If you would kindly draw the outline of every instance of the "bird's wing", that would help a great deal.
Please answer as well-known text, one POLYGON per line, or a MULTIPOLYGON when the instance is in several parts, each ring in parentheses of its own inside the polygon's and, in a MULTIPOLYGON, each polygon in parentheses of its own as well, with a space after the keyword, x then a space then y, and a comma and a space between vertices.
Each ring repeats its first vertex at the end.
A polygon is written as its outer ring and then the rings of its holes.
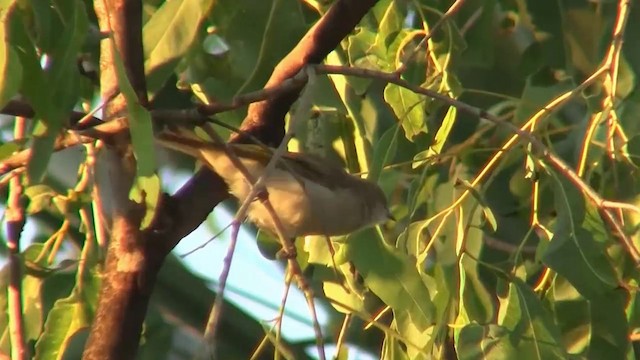
POLYGON ((283 162, 288 166, 293 168, 289 170, 300 175, 300 177, 311 180, 327 188, 332 189, 347 187, 351 185, 354 178, 350 175, 341 167, 331 161, 312 154, 306 154, 289 152, 284 155, 283 162))

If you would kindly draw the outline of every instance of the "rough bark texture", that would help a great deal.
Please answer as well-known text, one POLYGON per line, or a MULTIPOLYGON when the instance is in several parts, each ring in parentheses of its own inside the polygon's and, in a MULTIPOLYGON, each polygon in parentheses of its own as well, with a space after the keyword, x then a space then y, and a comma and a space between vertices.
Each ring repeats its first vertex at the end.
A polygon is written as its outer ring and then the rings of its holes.
MULTIPOLYGON (((171 197, 164 198, 154 224, 148 231, 139 231, 141 209, 127 199, 134 165, 126 136, 115 136, 110 164, 117 206, 113 215, 112 236, 105 265, 102 288, 96 316, 84 354, 84 359, 133 359, 138 348, 142 326, 158 272, 166 256, 181 239, 200 225, 218 203, 228 196, 226 186, 217 175, 203 168, 181 189, 171 197)), ((321 62, 357 24, 376 2, 375 0, 337 0, 332 7, 277 66, 266 86, 276 85, 299 72, 305 65, 321 62)), ((131 83, 138 95, 140 104, 147 106, 146 89, 144 74, 141 29, 142 10, 140 0, 107 0, 94 2, 101 32, 113 34, 118 51, 121 56, 131 83)), ((296 87, 271 99, 252 104, 241 128, 267 144, 277 145, 284 136, 284 117, 303 87, 296 87)), ((104 40, 101 45, 101 90, 103 98, 109 98, 117 88, 110 41, 104 40)), ((104 109, 104 119, 108 121, 125 112, 124 101, 120 95, 104 109)), ((237 136, 233 141, 239 142, 247 140, 237 136)))
MULTIPOLYGON (((166 252, 150 246, 149 238, 139 230, 143 211, 140 206, 127 199, 134 174, 135 164, 128 137, 124 134, 119 134, 108 149, 106 159, 111 177, 109 183, 114 202, 112 229, 103 276, 103 280, 96 314, 83 357, 85 359, 133 359, 138 349, 142 326, 156 277, 166 252)), ((95 1, 95 9, 101 32, 114 34, 115 46, 123 61, 129 80, 134 88, 140 104, 145 105, 147 101, 144 73, 142 38, 142 5, 140 1, 117 0, 95 1)), ((104 99, 110 98, 119 88, 114 65, 114 54, 112 41, 104 40, 101 44, 101 94, 104 99)), ((126 112, 126 104, 123 96, 118 96, 104 108, 104 120, 109 121, 126 112)))

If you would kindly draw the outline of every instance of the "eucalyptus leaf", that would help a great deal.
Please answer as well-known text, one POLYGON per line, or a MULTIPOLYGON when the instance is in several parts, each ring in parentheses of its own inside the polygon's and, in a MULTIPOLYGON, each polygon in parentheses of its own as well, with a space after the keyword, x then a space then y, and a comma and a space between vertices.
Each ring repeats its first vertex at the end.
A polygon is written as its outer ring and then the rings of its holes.
POLYGON ((431 301, 429 291, 409 257, 381 242, 372 230, 359 232, 351 236, 345 245, 350 259, 354 264, 359 273, 363 276, 365 283, 383 302, 391 307, 397 313, 406 313, 419 331, 423 331, 433 324, 435 309, 431 301))
MULTIPOLYGON (((160 179, 156 171, 157 167, 155 153, 153 127, 150 113, 139 103, 138 98, 128 79, 125 69, 117 49, 113 46, 113 59, 120 89, 126 100, 129 117, 129 126, 134 153, 136 160, 136 173, 133 185, 128 196, 131 200, 144 205, 145 213, 140 226, 143 230, 148 227, 154 218, 161 192, 160 179)), ((115 40, 110 39, 113 45, 115 40)))
POLYGON ((412 141, 418 135, 422 133, 427 133, 428 129, 427 127, 423 96, 415 93, 407 89, 394 84, 388 84, 385 89, 384 94, 385 100, 393 110, 400 124, 404 130, 408 140, 412 141))

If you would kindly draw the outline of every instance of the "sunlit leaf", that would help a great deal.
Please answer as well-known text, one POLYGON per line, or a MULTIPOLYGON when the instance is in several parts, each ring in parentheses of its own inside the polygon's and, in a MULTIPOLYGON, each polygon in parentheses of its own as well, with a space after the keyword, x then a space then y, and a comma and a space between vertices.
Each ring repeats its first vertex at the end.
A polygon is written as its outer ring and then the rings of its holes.
POLYGON ((145 214, 141 223, 141 229, 147 228, 151 223, 157 210, 157 205, 161 194, 160 179, 156 172, 157 167, 155 153, 153 129, 150 113, 139 102, 136 94, 130 83, 119 54, 114 45, 113 50, 114 54, 113 59, 120 89, 126 100, 129 117, 129 126, 133 148, 136 159, 136 175, 129 195, 130 199, 145 206, 145 214))
POLYGON ((145 54, 145 72, 151 76, 149 92, 155 93, 164 83, 171 74, 179 61, 197 38, 197 34, 203 20, 208 14, 214 2, 213 0, 177 0, 164 2, 145 25, 143 29, 143 39, 145 54))
POLYGON ((533 292, 531 288, 519 279, 513 278, 508 287, 508 295, 501 299, 501 303, 498 320, 498 325, 505 327, 510 333, 509 337, 516 346, 516 351, 528 354, 533 359, 564 359, 564 350, 560 343, 560 333, 547 310, 533 292))
POLYGON ((394 84, 388 84, 385 89, 385 99, 391 107, 397 117, 398 121, 403 128, 407 139, 412 140, 418 135, 427 132, 426 114, 424 108, 424 100, 422 95, 419 95, 407 89, 394 84))
MULTIPOLYGON (((6 21, 6 16, 3 16, 0 28, 0 77, 1 81, 0 90, 0 108, 4 107, 7 101, 17 94, 22 82, 22 66, 16 53, 6 39, 8 38, 6 33, 8 25, 6 21)), ((14 0, 10 1, 5 0, 0 3, 0 8, 5 9, 10 9, 13 5, 14 0)), ((5 10, 5 14, 9 11, 5 10)))
POLYGON ((91 320, 87 313, 86 305, 73 296, 57 301, 53 308, 48 314, 43 333, 36 344, 36 350, 35 359, 62 359, 66 347, 71 337, 80 330, 89 326, 91 320))
POLYGON ((593 229, 585 227, 585 220, 588 219, 587 206, 583 197, 573 185, 555 175, 556 179, 554 186, 554 201, 558 217, 551 241, 543 256, 543 261, 551 268, 568 279, 573 286, 583 295, 588 298, 601 296, 617 287, 618 283, 617 275, 603 249, 603 245, 595 241, 593 229))
POLYGON ((434 321, 434 309, 428 290, 410 258, 382 243, 372 231, 363 231, 351 236, 345 244, 350 259, 364 279, 367 286, 386 304, 390 306, 397 313, 406 313, 420 332, 426 330, 434 321))

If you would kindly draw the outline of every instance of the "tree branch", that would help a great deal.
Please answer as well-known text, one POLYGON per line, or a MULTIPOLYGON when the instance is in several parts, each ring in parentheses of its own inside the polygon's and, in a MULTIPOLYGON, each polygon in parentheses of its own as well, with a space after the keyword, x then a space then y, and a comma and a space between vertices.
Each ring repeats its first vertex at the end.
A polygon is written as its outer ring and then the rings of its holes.
MULTIPOLYGON (((134 176, 135 160, 131 152, 130 140, 126 132, 118 132, 113 138, 112 146, 105 150, 109 156, 105 158, 112 180, 103 185, 111 188, 114 200, 113 222, 103 278, 96 314, 82 359, 133 359, 138 349, 142 327, 151 294, 157 275, 166 253, 153 246, 149 236, 139 230, 144 212, 143 206, 130 201, 128 196, 134 176)), ((142 23, 142 2, 134 0, 96 0, 94 4, 101 32, 112 34, 113 40, 101 41, 100 81, 102 99, 111 99, 118 91, 119 85, 114 62, 115 56, 121 56, 128 78, 138 97, 137 101, 145 107, 148 103, 147 99, 143 64, 142 23)), ((121 94, 105 104, 103 117, 108 122, 126 113, 127 103, 121 94)))
MULTIPOLYGON (((7 202, 7 209, 5 215, 6 219, 7 245, 9 252, 9 283, 7 289, 9 331, 11 346, 12 359, 20 360, 30 358, 26 346, 23 316, 22 291, 22 266, 20 258, 20 238, 25 222, 25 218, 24 209, 21 203, 23 189, 20 176, 13 176, 10 181, 10 187, 9 196, 7 202)), ((14 128, 14 138, 19 139, 23 138, 25 134, 25 122, 24 118, 17 117, 15 121, 14 128)))
MULTIPOLYGON (((307 33, 288 55, 277 65, 265 87, 266 88, 278 85, 299 73, 307 64, 318 64, 332 51, 339 45, 340 41, 353 31, 362 18, 375 4, 378 0, 361 0, 357 1, 345 0, 338 0, 332 4, 331 8, 322 17, 307 33)), ((246 132, 255 136, 270 146, 277 147, 284 136, 285 117, 291 106, 297 100, 304 83, 298 85, 284 91, 276 97, 271 99, 254 103, 249 107, 247 116, 244 120, 241 129, 246 132)), ((234 136, 230 141, 237 142, 245 142, 248 140, 240 136, 234 136)))
MULTIPOLYGON (((242 123, 241 130, 274 147, 280 143, 284 135, 284 118, 289 109, 298 96, 306 81, 299 84, 295 82, 287 83, 287 79, 296 76, 304 66, 321 62, 338 44, 344 38, 351 33, 358 23, 377 1, 373 0, 352 1, 348 0, 337 0, 323 17, 310 29, 292 51, 281 60, 274 70, 265 87, 267 89, 287 84, 282 92, 275 92, 274 96, 250 105, 247 116, 242 123)), ((190 209, 188 217, 176 214, 181 220, 176 222, 167 237, 171 241, 167 245, 172 248, 185 236, 195 229, 204 220, 217 204, 228 196, 226 187, 218 187, 224 182, 209 170, 203 167, 180 191, 175 194, 172 200, 175 209, 190 209), (200 192, 201 188, 208 191, 200 192)), ((248 136, 234 136, 230 141, 237 142, 248 142, 248 136)), ((200 111, 205 114, 218 110, 201 106, 200 111)))

